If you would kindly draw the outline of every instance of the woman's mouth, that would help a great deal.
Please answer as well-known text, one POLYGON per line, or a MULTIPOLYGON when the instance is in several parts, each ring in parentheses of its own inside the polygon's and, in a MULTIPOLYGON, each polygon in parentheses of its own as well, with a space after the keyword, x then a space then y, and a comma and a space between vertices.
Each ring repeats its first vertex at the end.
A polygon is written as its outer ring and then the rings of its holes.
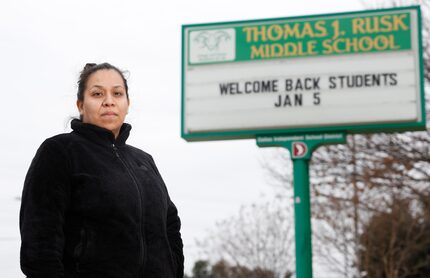
POLYGON ((118 115, 114 112, 104 112, 106 113, 102 113, 101 116, 103 117, 107 116, 106 117, 116 116, 118 115))

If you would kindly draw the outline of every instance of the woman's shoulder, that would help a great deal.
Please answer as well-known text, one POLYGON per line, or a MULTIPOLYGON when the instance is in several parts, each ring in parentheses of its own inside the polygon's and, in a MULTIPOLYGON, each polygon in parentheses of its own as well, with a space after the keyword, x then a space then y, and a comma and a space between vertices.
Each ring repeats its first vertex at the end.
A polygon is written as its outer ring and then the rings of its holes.
POLYGON ((138 148, 128 144, 125 145, 125 146, 128 150, 129 151, 134 154, 140 156, 149 160, 153 161, 153 160, 152 156, 148 153, 138 148))
POLYGON ((61 133, 63 134, 59 134, 49 137, 43 141, 42 145, 46 145, 50 146, 61 145, 67 144, 76 140, 74 134, 70 133, 61 133))
POLYGON ((71 133, 61 133, 63 134, 58 134, 50 137, 44 140, 40 146, 39 149, 40 150, 64 151, 69 148, 69 146, 78 140, 79 140, 75 134, 71 133))
POLYGON ((48 138, 43 141, 37 150, 35 155, 32 161, 32 165, 39 165, 39 163, 44 163, 47 165, 52 165, 49 167, 55 167, 57 168, 62 166, 63 162, 67 162, 67 147, 69 143, 72 139, 70 134, 59 134, 48 138))

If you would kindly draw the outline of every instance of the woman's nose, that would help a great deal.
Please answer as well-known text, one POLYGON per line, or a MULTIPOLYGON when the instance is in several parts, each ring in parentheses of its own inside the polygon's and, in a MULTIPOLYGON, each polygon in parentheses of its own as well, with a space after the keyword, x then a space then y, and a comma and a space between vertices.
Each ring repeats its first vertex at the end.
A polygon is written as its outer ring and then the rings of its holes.
POLYGON ((105 106, 109 106, 114 105, 114 101, 112 96, 110 94, 106 94, 106 97, 104 98, 103 105, 105 106))

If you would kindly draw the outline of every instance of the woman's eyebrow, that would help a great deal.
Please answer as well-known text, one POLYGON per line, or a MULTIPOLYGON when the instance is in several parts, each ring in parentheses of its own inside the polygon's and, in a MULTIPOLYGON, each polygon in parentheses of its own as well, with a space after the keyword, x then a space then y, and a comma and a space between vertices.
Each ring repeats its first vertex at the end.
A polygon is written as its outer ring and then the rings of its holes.
MULTIPOLYGON (((100 85, 96 85, 98 84, 94 85, 90 88, 94 88, 94 87, 98 88, 102 88, 103 90, 104 86, 100 85)), ((114 86, 112 87, 114 88, 125 88, 121 85, 116 85, 114 86)))

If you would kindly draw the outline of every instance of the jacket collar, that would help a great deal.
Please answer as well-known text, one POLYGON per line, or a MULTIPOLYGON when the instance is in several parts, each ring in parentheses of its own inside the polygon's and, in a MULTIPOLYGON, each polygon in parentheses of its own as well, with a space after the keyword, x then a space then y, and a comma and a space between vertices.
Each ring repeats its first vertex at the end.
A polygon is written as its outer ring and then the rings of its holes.
POLYGON ((110 145, 114 144, 120 146, 124 145, 129 135, 131 128, 131 124, 123 123, 118 136, 115 140, 114 134, 110 130, 91 124, 87 123, 83 123, 80 119, 73 119, 71 123, 71 127, 73 131, 94 142, 99 144, 112 146, 110 145))

